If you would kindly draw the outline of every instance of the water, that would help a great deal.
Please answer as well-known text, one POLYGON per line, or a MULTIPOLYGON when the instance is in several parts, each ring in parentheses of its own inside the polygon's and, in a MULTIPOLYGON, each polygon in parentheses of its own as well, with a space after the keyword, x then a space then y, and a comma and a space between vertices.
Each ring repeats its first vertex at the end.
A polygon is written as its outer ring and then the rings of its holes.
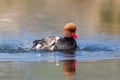
POLYGON ((119 80, 120 66, 120 61, 119 63, 120 55, 120 8, 119 10, 120 0, 90 0, 92 1, 86 0, 36 0, 38 1, 32 0, 0 0, 0 57, 0 80, 81 80, 86 80, 90 79, 95 80, 119 80), (56 35, 58 36, 62 36, 62 29, 64 25, 69 22, 75 22, 77 26, 77 33, 79 37, 77 41, 79 47, 76 51, 71 53, 76 53, 73 55, 65 53, 67 52, 41 51, 34 51, 30 50, 32 45, 32 41, 36 39, 40 39, 48 36, 52 36, 56 35), (76 62, 76 71, 71 68, 73 66, 74 62, 76 62))

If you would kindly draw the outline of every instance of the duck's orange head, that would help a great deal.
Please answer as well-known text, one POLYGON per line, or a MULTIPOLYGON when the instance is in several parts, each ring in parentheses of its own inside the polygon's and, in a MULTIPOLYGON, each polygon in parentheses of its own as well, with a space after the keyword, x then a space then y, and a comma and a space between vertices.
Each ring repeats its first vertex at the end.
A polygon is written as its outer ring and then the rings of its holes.
POLYGON ((75 24, 73 23, 69 23, 64 26, 64 30, 68 31, 72 33, 71 36, 75 38, 77 38, 77 35, 74 33, 76 33, 76 29, 77 29, 75 24))
POLYGON ((69 23, 65 25, 64 30, 71 31, 69 32, 75 33, 76 31, 76 25, 73 23, 69 23))

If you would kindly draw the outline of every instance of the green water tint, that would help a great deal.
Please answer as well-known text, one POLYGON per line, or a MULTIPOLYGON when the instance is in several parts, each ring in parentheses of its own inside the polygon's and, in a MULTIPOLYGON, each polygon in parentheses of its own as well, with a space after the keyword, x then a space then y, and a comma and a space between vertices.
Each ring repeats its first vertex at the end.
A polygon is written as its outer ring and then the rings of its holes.
MULTIPOLYGON (((26 30, 29 31, 37 36, 42 37, 39 35, 46 34, 42 36, 48 36, 46 35, 53 34, 60 35, 60 32, 65 24, 69 22, 75 22, 78 28, 78 32, 77 32, 79 36, 83 35, 94 34, 101 32, 103 32, 106 34, 115 34, 119 35, 120 33, 119 28, 120 30, 120 13, 119 6, 120 2, 117 0, 103 1, 105 0, 94 0, 90 2, 89 0, 84 0, 86 1, 80 0, 63 0, 59 1, 53 0, 39 0, 35 1, 29 0, 19 0, 21 1, 12 0, 6 1, 8 0, 0 0, 1 7, 0 10, 0 23, 1 27, 0 30, 1 35, 4 35, 4 32, 8 32, 15 33, 14 36, 19 35, 22 30, 26 30)), ((10 36, 11 35, 7 34, 8 35, 10 36)))
POLYGON ((120 76, 119 77, 120 71, 119 67, 120 65, 119 61, 95 61, 77 62, 76 69, 75 73, 70 73, 69 71, 69 74, 64 72, 64 68, 69 68, 69 69, 71 63, 66 61, 60 62, 59 63, 59 67, 58 65, 56 66, 57 63, 55 62, 24 62, 19 62, 11 61, 13 62, 6 61, 8 62, 0 62, 0 79, 3 80, 91 80, 89 79, 96 80, 102 80, 100 79, 107 80, 119 80, 120 76), (65 64, 66 62, 69 66, 66 66, 65 64))

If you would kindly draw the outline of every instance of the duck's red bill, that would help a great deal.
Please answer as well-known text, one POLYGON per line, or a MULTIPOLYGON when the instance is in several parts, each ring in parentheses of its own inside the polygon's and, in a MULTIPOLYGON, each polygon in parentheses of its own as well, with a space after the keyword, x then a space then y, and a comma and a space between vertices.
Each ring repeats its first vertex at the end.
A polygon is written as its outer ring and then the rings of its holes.
POLYGON ((77 33, 72 33, 72 37, 76 39, 79 37, 75 34, 77 33))

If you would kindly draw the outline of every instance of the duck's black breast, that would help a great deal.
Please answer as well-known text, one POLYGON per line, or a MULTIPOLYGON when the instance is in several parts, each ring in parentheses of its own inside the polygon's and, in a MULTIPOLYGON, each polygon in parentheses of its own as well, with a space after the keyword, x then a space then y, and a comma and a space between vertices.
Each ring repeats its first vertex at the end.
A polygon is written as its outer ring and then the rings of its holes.
POLYGON ((72 37, 62 37, 64 38, 60 38, 55 45, 55 50, 68 50, 75 49, 77 46, 76 40, 72 37))

